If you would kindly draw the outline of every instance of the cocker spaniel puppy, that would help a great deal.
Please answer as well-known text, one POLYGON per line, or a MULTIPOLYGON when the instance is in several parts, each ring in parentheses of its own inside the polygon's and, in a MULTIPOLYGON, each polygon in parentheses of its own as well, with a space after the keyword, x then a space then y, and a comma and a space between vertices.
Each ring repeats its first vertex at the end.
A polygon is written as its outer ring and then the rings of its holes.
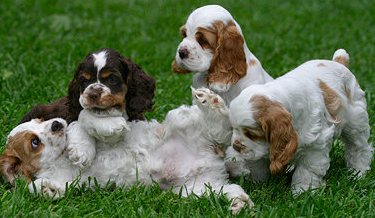
MULTIPOLYGON (((315 60, 306 62, 278 79, 263 85, 254 85, 247 88, 236 98, 230 103, 229 116, 233 128, 232 147, 228 156, 237 156, 239 161, 244 161, 243 167, 251 168, 250 173, 253 178, 259 180, 267 178, 266 173, 278 174, 283 172, 288 164, 295 167, 292 179, 292 193, 298 194, 306 190, 320 187, 330 165, 330 159, 329 154, 334 137, 341 137, 345 143, 345 158, 347 166, 352 169, 360 178, 369 170, 373 154, 373 148, 368 142, 370 131, 369 120, 366 105, 365 94, 358 84, 355 77, 347 67, 349 58, 345 50, 341 49, 335 52, 333 61, 325 60, 315 60)), ((236 175, 239 169, 231 168, 236 175)))
POLYGON ((194 88, 207 87, 217 92, 223 97, 227 104, 234 98, 244 89, 253 84, 261 84, 273 80, 262 67, 261 63, 250 51, 247 46, 240 27, 227 10, 220 6, 216 5, 207 5, 193 11, 189 16, 185 24, 180 29, 183 39, 178 46, 175 58, 172 64, 173 70, 177 73, 184 73, 195 72, 192 85, 194 88))
MULTIPOLYGON (((8 136, 7 144, 4 152, 0 157, 0 169, 5 178, 11 182, 21 174, 30 180, 29 190, 57 197, 65 194, 66 183, 70 184, 74 181, 80 184, 87 181, 89 177, 95 177, 98 184, 104 185, 111 181, 118 185, 129 185, 139 182, 150 184, 154 181, 158 183, 162 189, 170 189, 185 196, 192 194, 202 195, 210 187, 214 193, 224 193, 228 199, 232 201, 230 209, 237 214, 245 205, 254 206, 249 197, 239 185, 230 184, 223 157, 223 146, 229 146, 232 132, 227 109, 224 102, 220 97, 209 90, 205 88, 192 91, 194 101, 197 101, 195 106, 182 106, 169 112, 164 122, 160 124, 156 121, 137 121, 127 122, 128 129, 117 142, 106 143, 98 137, 97 132, 90 136, 97 145, 98 152, 90 165, 83 169, 69 158, 69 146, 80 144, 87 136, 82 136, 81 120, 71 123, 68 127, 66 122, 59 118, 43 121, 35 119, 17 126, 8 136)), ((92 128, 103 128, 97 119, 92 128)))
POLYGON ((155 80, 149 76, 137 65, 114 50, 106 48, 90 54, 79 64, 72 80, 69 85, 68 96, 60 99, 50 104, 37 106, 24 116, 21 122, 25 122, 35 118, 42 118, 45 120, 57 117, 64 118, 69 123, 78 119, 78 115, 83 108, 88 109, 94 116, 107 116, 120 115, 129 120, 143 120, 145 112, 152 109, 155 86, 155 80))

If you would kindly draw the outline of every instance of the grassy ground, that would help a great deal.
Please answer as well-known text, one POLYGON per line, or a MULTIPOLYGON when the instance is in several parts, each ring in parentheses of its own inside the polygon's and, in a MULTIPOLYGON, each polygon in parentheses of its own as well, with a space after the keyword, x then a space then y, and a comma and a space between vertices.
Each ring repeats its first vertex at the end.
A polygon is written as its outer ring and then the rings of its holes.
MULTIPOLYGON (((4 145, 6 135, 20 120, 23 115, 33 104, 51 102, 66 93, 68 83, 76 66, 86 54, 104 47, 111 47, 131 58, 157 79, 156 106, 147 117, 162 120, 168 110, 191 101, 190 93, 191 75, 179 76, 171 72, 171 62, 180 39, 178 29, 192 10, 210 2, 206 1, 181 1, 169 0, 157 1, 135 0, 121 1, 111 0, 103 2, 99 1, 40 1, 2 0, 0 6, 0 151, 4 145)), ((343 47, 352 55, 350 67, 367 93, 371 127, 375 125, 375 107, 374 68, 373 59, 375 55, 375 3, 370 0, 296 1, 228 0, 219 2, 231 12, 241 26, 250 50, 260 59, 265 69, 274 77, 279 76, 306 60, 318 58, 331 58, 336 48, 343 47)), ((181 217, 201 216, 214 217, 230 216, 228 209, 229 202, 220 196, 182 198, 170 192, 162 192, 155 186, 149 187, 137 186, 112 190, 90 191, 85 189, 69 191, 66 198, 53 201, 29 194, 23 181, 19 181, 15 189, 6 184, 0 183, 0 212, 3 217, 73 217, 77 216, 100 217, 124 216, 181 217)), ((327 176, 327 186, 314 193, 306 193, 295 199, 290 194, 287 176, 273 179, 265 184, 254 184, 240 179, 235 181, 243 186, 256 204, 255 215, 262 217, 375 217, 375 169, 371 171, 367 177, 359 181, 351 180, 343 162, 343 150, 341 144, 336 142, 332 154, 332 164, 327 176)), ((244 211, 240 215, 248 215, 250 211, 244 211)), ((371 142, 375 138, 372 132, 371 142)))

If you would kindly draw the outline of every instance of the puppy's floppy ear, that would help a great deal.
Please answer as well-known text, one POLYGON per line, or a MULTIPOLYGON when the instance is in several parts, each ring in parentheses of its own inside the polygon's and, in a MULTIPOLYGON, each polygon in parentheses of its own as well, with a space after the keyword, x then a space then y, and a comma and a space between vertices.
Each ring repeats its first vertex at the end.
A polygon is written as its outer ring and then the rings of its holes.
POLYGON ((256 96, 252 98, 252 100, 257 110, 255 117, 256 117, 257 122, 265 134, 266 140, 270 145, 270 150, 269 154, 270 162, 270 170, 272 174, 277 174, 283 171, 285 167, 293 157, 297 149, 298 141, 298 137, 296 132, 292 124, 292 119, 291 115, 280 103, 272 101, 262 96, 256 96))
POLYGON ((207 80, 208 84, 217 83, 233 84, 246 75, 247 68, 246 59, 243 47, 244 45, 244 40, 242 36, 238 30, 234 22, 230 21, 226 24, 220 21, 215 21, 212 28, 216 29, 217 39, 217 45, 211 64, 209 71, 207 80))
POLYGON ((18 177, 19 175, 21 162, 20 159, 10 153, 6 151, 0 157, 0 171, 1 173, 8 182, 12 184, 18 177))
POLYGON ((67 102, 68 107, 68 111, 67 122, 70 123, 78 119, 79 114, 82 109, 83 109, 79 102, 80 94, 80 84, 78 80, 78 75, 80 71, 83 67, 83 63, 80 63, 77 68, 74 75, 73 79, 70 81, 68 89, 68 104, 67 102))
POLYGON ((155 93, 155 79, 145 73, 139 66, 134 63, 129 59, 121 57, 121 61, 123 65, 126 75, 124 79, 128 80, 127 81, 128 90, 125 97, 126 107, 126 111, 130 121, 133 120, 144 120, 144 112, 151 110, 153 105, 153 100, 155 93))

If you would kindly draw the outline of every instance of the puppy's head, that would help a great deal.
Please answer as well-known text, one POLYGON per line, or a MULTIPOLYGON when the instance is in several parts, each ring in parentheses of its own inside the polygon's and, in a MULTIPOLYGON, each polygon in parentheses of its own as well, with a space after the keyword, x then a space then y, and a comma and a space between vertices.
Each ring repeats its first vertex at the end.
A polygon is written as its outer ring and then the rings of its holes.
POLYGON ((70 84, 68 93, 69 97, 69 111, 74 117, 71 119, 76 120, 80 111, 84 108, 91 111, 99 116, 104 116, 123 115, 126 113, 130 120, 137 119, 144 119, 144 112, 152 109, 155 86, 155 80, 147 75, 135 64, 129 60, 123 57, 116 51, 109 49, 103 49, 88 55, 79 65, 74 77, 70 84))
POLYGON ((177 73, 200 72, 208 72, 207 84, 219 90, 226 86, 233 84, 246 75, 247 66, 246 63, 246 58, 244 50, 244 41, 241 30, 239 26, 228 11, 217 5, 209 5, 197 9, 190 14, 185 25, 179 29, 183 38, 177 49, 175 59, 172 65, 173 70, 177 73))
POLYGON ((257 160, 268 157, 270 161, 270 170, 272 174, 277 174, 283 171, 285 167, 293 157, 296 151, 298 142, 297 134, 292 124, 292 118, 289 112, 280 103, 271 100, 264 96, 256 95, 249 99, 242 96, 231 102, 229 115, 231 123, 233 126, 232 144, 233 148, 244 156, 247 160, 257 160))
POLYGON ((56 118, 47 121, 43 121, 38 119, 34 119, 28 122, 21 124, 12 130, 8 136, 4 152, 0 157, 0 171, 4 178, 12 184, 18 176, 23 176, 30 180, 40 171, 42 167, 47 165, 53 161, 62 154, 66 146, 66 129, 67 125, 64 119, 56 118))

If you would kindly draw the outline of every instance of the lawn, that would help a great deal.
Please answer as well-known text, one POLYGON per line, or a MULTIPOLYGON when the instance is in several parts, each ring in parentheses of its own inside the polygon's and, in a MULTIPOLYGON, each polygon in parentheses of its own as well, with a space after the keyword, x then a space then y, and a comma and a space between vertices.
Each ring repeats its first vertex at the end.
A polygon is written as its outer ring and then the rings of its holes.
MULTIPOLYGON (((147 117, 162 120, 168 111, 182 104, 191 104, 190 89, 191 75, 174 75, 171 70, 171 63, 180 39, 178 30, 192 10, 211 1, 143 0, 73 1, 41 1, 1 0, 0 8, 0 151, 2 151, 8 133, 31 107, 37 104, 50 102, 66 94, 68 84, 78 63, 90 52, 106 47, 113 48, 133 60, 157 80, 156 104, 147 117)), ((375 46, 375 3, 370 0, 351 1, 347 0, 315 1, 252 0, 246 1, 229 0, 216 2, 228 9, 241 26, 249 48, 259 59, 266 70, 275 78, 309 59, 330 59, 337 48, 345 48, 351 56, 350 68, 366 92, 371 126, 375 127, 375 79, 374 68, 375 46)), ((120 216, 135 217, 217 217, 230 216, 229 203, 223 196, 213 195, 199 198, 194 196, 183 198, 170 192, 162 192, 156 185, 149 187, 138 185, 130 187, 92 191, 85 188, 70 190, 65 198, 54 201, 29 194, 24 181, 18 181, 15 188, 0 182, 0 214, 4 217, 116 217, 120 216)), ((364 179, 357 181, 351 179, 343 161, 343 149, 340 142, 336 140, 332 153, 332 164, 327 176, 327 186, 314 192, 308 192, 294 199, 289 190, 289 176, 280 176, 262 184, 256 184, 240 179, 234 181, 244 187, 256 205, 254 210, 256 217, 375 217, 375 168, 364 179)), ((249 216, 250 210, 245 210, 239 216, 249 216)), ((374 141, 374 131, 370 140, 374 141)))

